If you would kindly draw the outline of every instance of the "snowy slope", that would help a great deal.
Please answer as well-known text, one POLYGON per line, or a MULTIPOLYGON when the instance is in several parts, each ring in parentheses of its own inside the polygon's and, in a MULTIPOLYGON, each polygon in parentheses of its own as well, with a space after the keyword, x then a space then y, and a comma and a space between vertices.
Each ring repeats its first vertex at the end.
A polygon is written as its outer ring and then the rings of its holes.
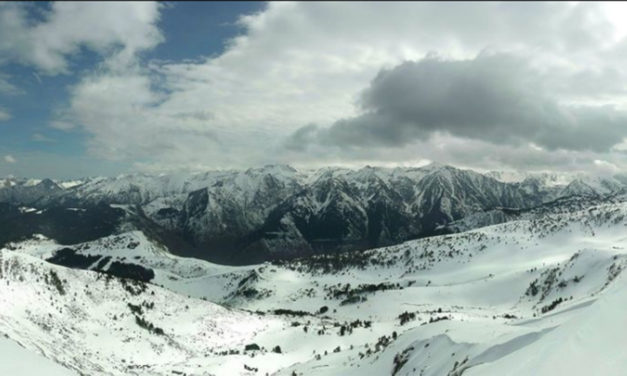
MULTIPOLYGON (((430 280, 431 292, 414 293, 403 289, 401 301, 385 292, 378 292, 363 303, 361 311, 375 313, 383 306, 386 312, 406 308, 412 300, 419 309, 415 318, 423 323, 402 333, 402 326, 393 325, 387 329, 399 332, 397 340, 391 342, 385 350, 375 351, 375 343, 357 350, 343 352, 285 370, 282 375, 298 369, 306 374, 335 375, 384 374, 419 374, 424 375, 463 374, 553 374, 562 370, 574 375, 604 374, 619 375, 624 373, 624 339, 615 331, 626 322, 621 313, 624 307, 624 278, 617 279, 626 264, 625 205, 592 208, 589 212, 574 213, 568 218, 546 218, 536 222, 524 221, 472 232, 484 236, 482 243, 488 246, 462 268, 447 271, 443 261, 427 262, 419 275, 430 280), (535 281, 540 281, 537 294, 529 291, 535 281), (451 319, 429 323, 432 317, 444 317, 451 319), (432 313, 439 306, 443 313, 432 313), (574 356, 578 361, 568 362, 574 356), (375 299, 371 306, 363 307, 375 299), (499 242, 490 244, 492 239, 499 242)), ((454 252, 473 251, 460 240, 469 235, 459 234, 439 243, 454 252), (462 247, 451 246, 456 243, 462 247)), ((417 244, 407 247, 411 253, 417 244)))
POLYGON ((287 375, 365 375, 553 374, 563 370, 573 375, 624 375, 625 344, 618 328, 622 328, 626 282, 622 272, 627 266, 627 203, 618 199, 611 201, 568 201, 566 206, 544 210, 504 223, 457 234, 427 238, 373 250, 238 267, 217 265, 204 261, 176 257, 155 241, 136 231, 69 246, 41 237, 9 245, 1 251, 0 332, 72 369, 86 370, 91 374, 169 374, 173 371, 195 374, 237 375, 268 374, 287 375), (154 272, 149 284, 139 289, 132 283, 92 271, 70 269, 45 262, 66 248, 93 261, 81 268, 94 270, 105 259, 100 268, 106 274, 114 261, 139 265, 154 272), (136 316, 165 331, 162 336, 138 325, 136 316), (266 350, 243 352, 244 345, 254 343, 266 350), (64 292, 58 289, 51 273, 56 273, 64 292), (270 351, 280 345, 280 353, 270 351))
MULTIPOLYGON (((580 314, 568 319, 561 325, 546 332, 542 337, 517 351, 512 351, 501 358, 483 363, 478 362, 477 366, 468 370, 467 375, 502 375, 504 369, 511 375, 553 375, 557 374, 582 375, 622 375, 627 367, 627 339, 622 330, 627 324, 627 317, 624 313, 627 300, 627 282, 622 275, 619 280, 602 296, 588 308, 583 309, 580 314)), ((518 350, 515 348, 507 350, 518 350)))
POLYGON ((45 375, 48 376, 74 376, 78 374, 42 356, 23 348, 16 343, 6 338, 0 338, 0 374, 4 375, 19 376, 45 375))
POLYGON ((205 301, 185 297, 154 286, 113 278, 107 278, 101 274, 58 267, 21 253, 2 251, 0 264, 2 272, 3 286, 0 290, 0 332, 19 342, 26 348, 43 354, 68 368, 90 375, 159 374, 185 373, 226 375, 231 373, 222 368, 226 361, 246 361, 247 357, 242 354, 247 342, 256 340, 256 334, 279 329, 287 325, 281 319, 260 317, 244 312, 227 309, 205 301), (240 354, 224 360, 223 352, 236 351, 240 354))

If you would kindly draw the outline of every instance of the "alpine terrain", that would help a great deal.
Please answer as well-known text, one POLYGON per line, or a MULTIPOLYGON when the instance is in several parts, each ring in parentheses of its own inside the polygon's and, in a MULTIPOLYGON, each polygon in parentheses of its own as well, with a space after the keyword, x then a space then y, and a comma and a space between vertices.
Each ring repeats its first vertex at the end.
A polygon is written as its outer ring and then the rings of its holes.
POLYGON ((344 375, 622 375, 627 367, 624 305, 627 300, 627 179, 620 175, 598 177, 580 174, 530 174, 482 173, 434 164, 419 168, 385 168, 298 170, 285 166, 194 174, 131 175, 63 181, 4 178, 0 183, 0 323, 1 373, 16 375, 344 375))
POLYGON ((0 376, 627 376, 627 2, 243 1, 52 1, 0 1, 0 376))

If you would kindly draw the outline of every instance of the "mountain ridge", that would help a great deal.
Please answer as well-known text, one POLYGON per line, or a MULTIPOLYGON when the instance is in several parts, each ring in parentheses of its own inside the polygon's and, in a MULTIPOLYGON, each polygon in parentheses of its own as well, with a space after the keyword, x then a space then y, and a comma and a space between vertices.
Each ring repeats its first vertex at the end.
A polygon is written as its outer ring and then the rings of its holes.
MULTIPOLYGON (((389 168, 367 166, 359 169, 329 167, 308 171, 298 170, 286 165, 272 165, 244 170, 212 171, 200 173, 150 174, 141 173, 121 175, 117 177, 87 179, 80 184, 45 180, 5 180, 0 186, 0 200, 20 211, 37 228, 49 227, 40 214, 50 211, 84 209, 88 212, 107 206, 127 207, 125 215, 117 215, 117 228, 129 223, 141 223, 144 229, 152 227, 152 232, 165 234, 176 244, 186 245, 175 249, 181 254, 229 264, 247 264, 280 258, 290 258, 313 254, 368 249, 441 233, 451 223, 499 208, 528 209, 562 197, 575 196, 607 196, 625 189, 627 181, 620 176, 601 178, 594 176, 568 175, 574 180, 567 180, 564 176, 531 174, 515 181, 509 178, 496 179, 494 172, 485 174, 435 163, 423 167, 389 168)), ((79 231, 92 232, 78 225, 79 231)))

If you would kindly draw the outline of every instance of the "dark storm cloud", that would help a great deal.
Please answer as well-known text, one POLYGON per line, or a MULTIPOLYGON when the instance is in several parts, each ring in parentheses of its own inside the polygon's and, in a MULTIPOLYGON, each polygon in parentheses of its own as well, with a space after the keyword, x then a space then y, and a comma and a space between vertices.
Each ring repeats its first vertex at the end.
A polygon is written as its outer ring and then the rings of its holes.
POLYGON ((511 144, 532 143, 550 149, 605 151, 620 142, 627 133, 627 115, 609 106, 577 106, 560 104, 544 73, 533 70, 524 59, 504 54, 481 54, 474 59, 455 61, 429 57, 416 62, 406 62, 392 69, 381 71, 362 94, 360 102, 362 115, 337 121, 329 128, 324 129, 309 125, 298 130, 289 138, 288 146, 295 149, 311 143, 348 147, 373 146, 402 146, 417 140, 425 140, 437 132, 463 138, 480 140, 498 144, 511 144))

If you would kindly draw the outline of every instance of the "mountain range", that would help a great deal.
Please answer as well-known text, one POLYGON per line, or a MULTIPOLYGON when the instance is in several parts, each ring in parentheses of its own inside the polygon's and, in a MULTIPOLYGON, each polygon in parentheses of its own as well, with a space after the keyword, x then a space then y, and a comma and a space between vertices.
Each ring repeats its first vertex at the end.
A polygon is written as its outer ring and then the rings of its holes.
MULTIPOLYGON (((0 324, 1 372, 16 375, 214 375, 219 376, 288 375, 341 376, 350 375, 422 375, 426 376, 493 375, 622 375, 627 365, 624 310, 627 282, 624 271, 627 266, 627 194, 561 196, 530 208, 496 208, 482 215, 501 213, 500 224, 484 226, 477 221, 478 212, 446 224, 453 233, 432 236, 374 249, 315 254, 243 266, 228 266, 173 254, 157 235, 140 229, 138 217, 126 218, 127 206, 108 204, 128 222, 97 230, 112 235, 89 234, 92 240, 74 241, 68 236, 63 243, 42 234, 29 235, 0 247, 0 324)), ((16 212, 44 216, 50 211, 81 213, 89 226, 99 223, 88 213, 104 213, 105 203, 92 202, 95 208, 40 209, 18 205, 16 212)), ((81 229, 83 221, 59 224, 81 229)))
POLYGON ((271 260, 366 249, 396 244, 409 240, 472 228, 477 225, 495 224, 507 219, 513 210, 526 210, 568 197, 603 198, 623 192, 627 186, 627 174, 600 178, 592 175, 547 173, 519 174, 500 172, 481 173, 433 163, 419 168, 389 168, 365 167, 361 169, 328 168, 300 171, 286 165, 274 165, 242 171, 214 171, 190 174, 131 174, 108 178, 90 178, 62 181, 7 178, 0 180, 0 221, 7 224, 0 231, 0 244, 40 233, 63 244, 87 241, 133 229, 140 230, 157 238, 174 254, 194 257, 224 264, 245 265, 271 260))

